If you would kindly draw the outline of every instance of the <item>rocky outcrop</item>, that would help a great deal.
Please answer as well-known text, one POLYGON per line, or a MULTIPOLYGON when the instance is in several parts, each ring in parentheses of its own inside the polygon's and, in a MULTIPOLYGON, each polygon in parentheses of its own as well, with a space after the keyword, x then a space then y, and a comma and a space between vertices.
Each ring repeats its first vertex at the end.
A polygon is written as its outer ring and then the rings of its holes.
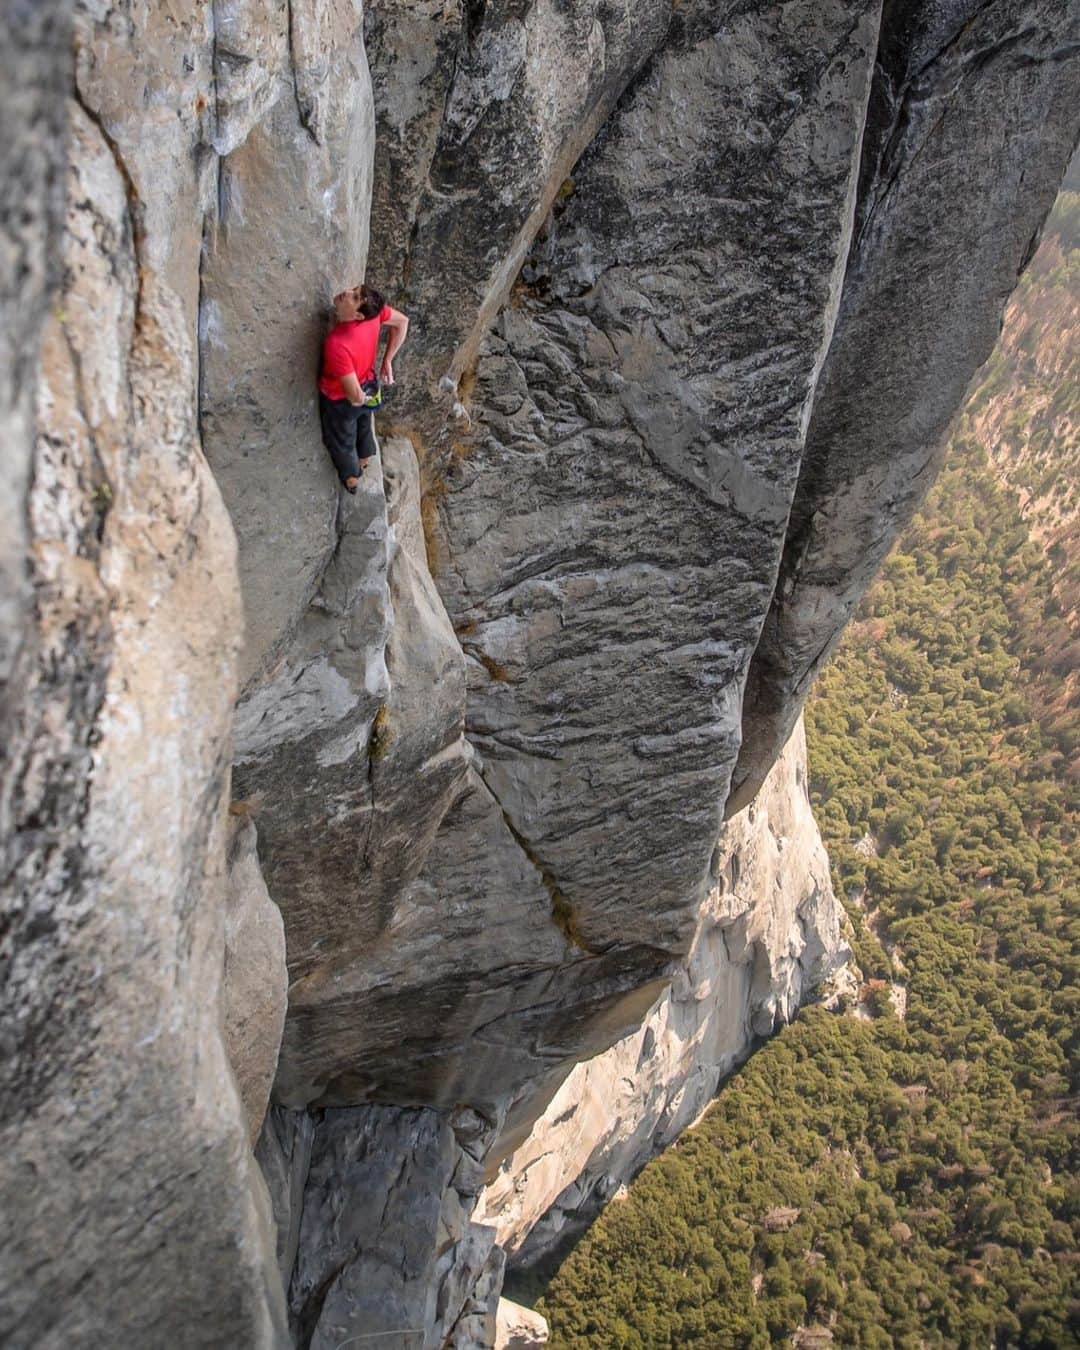
POLYGON ((855 984, 843 965, 851 955, 842 936, 843 912, 831 887, 828 859, 812 816, 807 791, 804 734, 800 723, 751 808, 727 825, 716 849, 714 886, 702 909, 691 955, 636 1032, 571 1072, 524 1143, 505 1161, 484 1191, 474 1218, 495 1227, 498 1241, 514 1263, 535 1263, 575 1234, 656 1153, 668 1146, 709 1104, 723 1078, 748 1054, 754 1043, 790 1019, 810 992, 832 999, 855 984))
POLYGON ((38 354, 37 435, 31 480, 22 506, 29 538, 27 583, 32 603, 4 705, 5 1037, 0 1191, 4 1212, 21 1220, 4 1225, 0 1320, 6 1345, 42 1347, 78 1344, 276 1344, 284 1330, 265 1195, 247 1145, 238 1097, 222 1043, 219 991, 223 951, 224 833, 229 741, 241 626, 233 535, 219 493, 200 453, 193 408, 194 356, 183 309, 147 255, 135 193, 107 132, 69 100, 68 187, 62 288, 50 309, 38 354))
MULTIPOLYGON (((5 1236, 0 1318, 6 1343, 262 1344, 287 1334, 248 1134, 260 1115, 279 1012, 280 947, 267 946, 264 1014, 242 993, 246 944, 227 874, 228 803, 256 825, 261 876, 285 923, 290 1002, 263 1159, 274 1180, 294 1331, 306 1344, 366 1333, 365 1318, 412 1317, 430 1338, 491 1339, 500 1263, 469 1216, 477 1169, 514 1153, 576 1063, 635 1033, 669 982, 725 931, 726 1022, 701 1083, 794 999, 799 923, 767 940, 717 887, 722 806, 747 802, 785 740, 812 673, 931 471, 936 437, 979 358, 1075 136, 1076 8, 1044 0, 880 6, 879 0, 612 4, 595 0, 385 0, 210 0, 147 6, 80 0, 70 53, 63 5, 17 6, 4 56, 5 171, 25 199, 2 216, 6 358, 0 409, 13 463, 0 533, 5 1010, 3 1204, 30 1218, 5 1236), (415 320, 383 431, 382 471, 343 501, 318 441, 312 376, 325 301, 362 274, 371 233, 371 277, 415 320), (59 272, 59 117, 70 94, 63 293, 50 300, 48 270, 59 272), (243 1104, 225 1053, 221 975, 237 997, 228 1020, 243 1104)), ((668 1019, 689 1044, 709 1021, 702 1000, 678 995, 668 1019)), ((247 835, 232 870, 266 910, 247 835)), ((658 1078, 647 1092, 664 1119, 682 1116, 658 1078)))
POLYGON ((1004 303, 1031 255, 1076 140, 1076 121, 1061 114, 1072 98, 1080 39, 1080 10, 1053 0, 1015 0, 989 5, 980 0, 922 0, 885 6, 865 139, 856 218, 837 326, 816 394, 772 604, 753 659, 744 705, 742 748, 727 812, 749 803, 876 570, 929 487, 946 431, 974 372, 989 355, 999 330, 1004 303), (1002 131, 1002 109, 1015 109, 1002 131))
POLYGON ((276 1071, 287 1004, 288 990, 284 929, 280 913, 269 897, 258 863, 256 830, 249 818, 236 814, 230 816, 227 846, 227 904, 225 920, 225 962, 223 982, 226 1051, 238 1085, 252 1145, 259 1137, 276 1071))
POLYGON ((490 1125, 468 1109, 445 1115, 430 1110, 370 1107, 310 1113, 272 1109, 258 1152, 273 1195, 282 1278, 288 1292, 291 1327, 296 1344, 316 1350, 331 1350, 358 1336, 378 1336, 393 1345, 465 1349, 492 1344, 503 1261, 492 1231, 471 1223, 468 1216, 481 1185, 481 1161, 491 1142, 490 1125))
POLYGON ((549 1339, 549 1330, 545 1319, 533 1310, 519 1305, 508 1299, 502 1298, 498 1302, 494 1350, 532 1350, 536 1347, 547 1344, 549 1339))
MULTIPOLYGON (((872 3, 741 11, 648 6, 629 19, 611 8, 390 6, 366 20, 376 128, 374 259, 415 322, 392 424, 419 461, 427 557, 439 592, 419 619, 390 603, 393 546, 375 487, 340 516, 330 557, 311 568, 313 603, 276 624, 238 714, 237 791, 256 805, 266 880, 287 921, 292 992, 277 1092, 292 1107, 376 1100, 447 1107, 466 1100, 519 1135, 574 1062, 630 1030, 688 950, 708 888, 719 815, 745 734, 743 692, 771 605, 820 386, 845 294, 866 273, 882 285, 892 253, 848 255, 854 222, 864 234, 868 187, 862 143, 876 59, 896 44, 872 3), (412 710, 396 713, 391 651, 397 631, 437 633, 442 655, 414 685, 412 710), (607 121, 567 180, 563 152, 606 113, 607 121), (530 247, 512 303, 488 324, 530 247), (587 55, 567 80, 553 50, 587 55)), ((214 381, 203 385, 204 424, 218 416, 214 381)), ((412 575, 425 578, 413 527, 412 575)), ((1066 39, 1040 20, 1047 43, 1066 39)), ((1059 77, 1047 66, 1045 98, 1059 77)))
MULTIPOLYGON (((278 1087, 284 1100, 343 1104, 361 1097, 445 1105, 465 1100, 494 1116, 510 1102, 535 1113, 577 1056, 598 1051, 635 1025, 692 939, 738 739, 741 685, 765 610, 799 460, 805 416, 831 328, 847 241, 876 30, 873 6, 788 7, 767 19, 682 20, 575 174, 575 187, 533 268, 545 267, 552 302, 508 310, 482 349, 471 402, 476 423, 444 463, 422 400, 436 372, 456 369, 471 339, 427 367, 430 348, 419 342, 420 379, 400 413, 420 451, 428 494, 428 555, 469 665, 464 713, 469 753, 457 759, 457 782, 427 818, 442 824, 414 881, 401 872, 385 887, 377 844, 360 860, 347 841, 363 836, 363 803, 331 811, 341 848, 294 818, 297 800, 342 799, 333 776, 357 777, 354 759, 323 770, 318 740, 289 728, 286 752, 239 737, 242 791, 263 797, 259 821, 269 888, 286 915, 294 989, 278 1087), (767 359, 752 354, 763 331, 771 333, 767 359), (332 941, 339 915, 350 925, 348 941, 332 941), (722 572, 725 602, 718 608, 713 589, 722 572)), ((429 175, 442 184, 459 115, 472 129, 456 170, 466 184, 489 131, 544 104, 532 85, 479 81, 472 62, 506 60, 521 25, 496 7, 486 10, 455 73, 429 175)), ((439 296, 465 334, 464 299, 450 306, 446 278, 482 276, 481 248, 504 255, 535 208, 536 172, 501 182, 509 207, 472 232, 469 258, 441 250, 436 269, 421 192, 407 282, 421 321, 439 296)), ((281 709, 299 671, 290 658, 244 707, 261 711, 267 698, 281 709)), ((524 26, 525 49, 546 50, 538 32, 563 19, 539 5, 524 26)), ((377 42, 372 47, 377 111, 387 117, 377 42)), ((621 26, 601 44, 607 62, 622 48, 621 26)), ((373 715, 359 703, 352 726, 373 715)))

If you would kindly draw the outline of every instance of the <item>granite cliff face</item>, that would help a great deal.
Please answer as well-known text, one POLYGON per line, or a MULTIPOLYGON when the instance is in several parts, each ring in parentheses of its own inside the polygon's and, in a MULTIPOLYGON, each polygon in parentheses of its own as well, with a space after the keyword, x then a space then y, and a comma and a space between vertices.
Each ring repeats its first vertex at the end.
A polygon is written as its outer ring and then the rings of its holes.
POLYGON ((526 1206, 530 1222, 574 1185, 591 1194, 667 1137, 751 1041, 793 1010, 817 957, 838 948, 834 914, 813 868, 748 895, 725 870, 741 850, 768 859, 741 816, 788 739, 809 684, 889 543, 929 482, 940 434, 989 341, 1075 142, 1079 7, 1054 0, 742 3, 384 0, 195 0, 187 5, 54 0, 14 10, 3 65, 4 146, 2 423, 10 466, 0 534, 0 824, 4 905, 4 1211, 0 1313, 5 1344, 319 1344, 401 1326, 428 1345, 490 1343, 503 1255, 472 1212, 485 1177, 505 1179, 575 1064, 641 1037, 698 1048, 646 1056, 623 1139, 591 1139, 526 1206), (318 437, 312 382, 328 297, 366 268, 414 322, 383 428, 382 472, 343 500, 318 437), (275 1104, 258 1147, 278 1226, 249 1149, 273 1076, 275 1104))
POLYGON ((845 963, 851 955, 842 935, 843 912, 832 890, 828 859, 811 812, 806 785, 805 743, 801 721, 752 805, 726 825, 719 839, 714 886, 702 907, 691 952, 636 1032, 571 1071, 524 1143, 506 1159, 483 1192, 473 1220, 495 1228, 499 1244, 516 1265, 532 1265, 579 1231, 651 1156, 665 1148, 706 1109, 721 1082, 759 1040, 790 1019, 810 991, 829 1002, 854 993, 855 982, 845 963))

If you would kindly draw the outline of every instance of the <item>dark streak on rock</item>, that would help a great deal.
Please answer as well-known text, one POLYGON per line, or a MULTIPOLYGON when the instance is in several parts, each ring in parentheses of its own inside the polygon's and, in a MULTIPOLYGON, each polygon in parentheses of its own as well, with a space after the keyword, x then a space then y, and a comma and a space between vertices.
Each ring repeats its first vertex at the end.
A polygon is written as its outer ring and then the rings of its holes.
POLYGON ((295 23, 293 0, 287 0, 288 20, 288 39, 289 59, 295 100, 300 123, 313 142, 318 146, 322 143, 314 121, 314 108, 301 97, 296 60, 295 23))
POLYGON ((603 956, 608 949, 597 949, 588 944, 582 933, 574 907, 559 887, 554 877, 542 862, 532 845, 518 829, 503 806, 490 783, 481 770, 480 776, 493 799, 499 807, 506 827, 526 858, 537 873, 551 900, 551 916, 555 925, 571 945, 590 956, 603 956))

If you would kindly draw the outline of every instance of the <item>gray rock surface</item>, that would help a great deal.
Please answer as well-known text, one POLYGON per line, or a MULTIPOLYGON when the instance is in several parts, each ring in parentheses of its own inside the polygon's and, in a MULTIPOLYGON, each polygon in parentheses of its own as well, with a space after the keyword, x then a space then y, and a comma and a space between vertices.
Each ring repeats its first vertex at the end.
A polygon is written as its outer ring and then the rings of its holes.
MULTIPOLYGON (((823 15, 794 8, 762 25, 737 19, 729 32, 679 30, 587 160, 551 248, 558 305, 507 313, 480 366, 475 404, 483 419, 429 501, 427 544, 469 662, 470 777, 444 680, 419 753, 373 755, 386 723, 393 738, 404 723, 358 668, 341 673, 340 630, 363 633, 369 673, 386 644, 378 625, 349 619, 357 596, 379 594, 389 554, 357 555, 348 525, 331 568, 348 574, 354 592, 328 602, 325 582, 271 676, 251 690, 239 714, 237 792, 256 803, 267 883, 286 916, 293 987, 278 1094, 291 1105, 383 1098, 446 1105, 465 1099, 490 1111, 630 1028, 692 936, 737 740, 741 680, 769 600, 769 560, 778 554, 801 449, 804 415, 827 340, 846 242, 875 30, 871 6, 855 20, 840 5, 823 15), (374 828, 419 796, 426 804, 413 851, 374 828), (417 764, 439 762, 439 792, 415 792, 417 764), (719 428, 748 442, 743 458, 711 449, 719 428), (655 605, 671 602, 669 634, 653 637, 655 605), (717 563, 727 579, 727 604, 719 611, 712 594, 717 563), (715 299, 704 277, 724 269, 728 298, 715 299), (760 132, 779 105, 793 112, 771 135, 760 132), (756 216, 736 204, 753 184, 756 216), (602 669, 591 657, 601 641, 608 654, 602 669), (683 349, 712 351, 704 366, 683 349), (752 354, 767 328, 768 355, 752 354)), ((463 136, 460 175, 516 109, 546 107, 533 84, 480 79, 478 61, 500 71, 517 21, 490 9, 453 79, 438 153, 463 136)), ((502 185, 514 208, 498 223, 464 212, 473 248, 502 246, 534 209, 535 180, 518 172, 502 185)), ((448 314, 472 312, 446 292, 445 278, 480 277, 482 258, 456 259, 442 250, 440 295, 448 314)), ((528 49, 546 50, 545 25, 565 21, 542 4, 528 11, 528 49)), ((582 102, 611 95, 558 87, 557 116, 580 118, 582 102)), ((409 264, 421 316, 435 295, 434 270, 409 264)), ((418 205, 412 228, 418 247, 441 236, 418 205)), ((620 23, 603 49, 611 57, 635 37, 620 23)), ((373 58, 377 104, 386 97, 385 67, 373 58)), ((429 114, 414 109, 402 146, 429 114)), ((549 101, 558 80, 541 69, 549 101)))
POLYGON ((512 1263, 533 1264, 576 1233, 656 1153, 664 1149, 707 1108, 721 1082, 761 1039, 792 1018, 807 996, 836 998, 840 991, 853 993, 854 981, 844 967, 851 954, 843 935, 844 913, 832 890, 827 856, 811 812, 807 791, 805 741, 801 721, 752 806, 723 828, 714 860, 714 885, 701 911, 690 955, 636 1031, 598 1057, 575 1066, 523 1143, 504 1161, 482 1194, 475 1221, 493 1226, 512 1263))
MULTIPOLYGON (((26 507, 32 464, 36 375, 41 329, 56 282, 64 211, 65 77, 70 36, 70 4, 53 0, 7 15, 5 39, 0 56, 0 105, 5 133, 0 144, 0 179, 5 185, 0 204, 0 443, 4 448, 6 499, 0 517, 0 694, 3 725, 16 715, 12 676, 25 628, 30 592, 26 555, 29 540, 26 507)), ((3 818, 1 836, 9 839, 8 820, 3 818)))
POLYGON ((343 929, 336 929, 326 895, 353 895, 355 878, 363 863, 362 813, 370 809, 369 744, 375 719, 390 692, 385 653, 392 619, 387 578, 390 544, 385 498, 378 473, 368 470, 355 497, 340 502, 337 544, 316 595, 272 676, 239 705, 236 719, 234 793, 254 813, 259 829, 263 866, 270 892, 285 914, 291 979, 307 974, 319 947, 329 944, 332 953, 340 937, 355 931, 357 915, 340 916, 343 929))
POLYGON ((285 1324, 263 1187, 248 1153, 243 1117, 221 1037, 225 805, 240 618, 233 537, 222 502, 198 448, 192 401, 194 357, 182 309, 141 248, 137 197, 114 146, 78 104, 67 101, 70 132, 63 287, 45 325, 37 393, 37 438, 26 518, 34 608, 5 710, 4 835, 5 964, 0 1206, 10 1219, 1 1236, 0 1337, 9 1346, 278 1344, 285 1324))
MULTIPOLYGON (((839 933, 840 911, 829 885, 828 863, 810 813, 805 781, 805 752, 800 728, 754 807, 726 828, 713 861, 717 874, 689 960, 640 1026, 610 1050, 573 1070, 530 1135, 505 1162, 472 1211, 493 1146, 505 1150, 515 1127, 496 1128, 474 1113, 370 1107, 315 1112, 272 1109, 258 1151, 273 1194, 282 1271, 289 1293, 294 1335, 299 1345, 336 1345, 360 1330, 386 1333, 394 1344, 491 1346, 494 1299, 501 1283, 501 1248, 533 1260, 593 1214, 617 1186, 699 1114, 726 1073, 746 1054, 754 1039, 790 1017, 808 990, 833 977, 848 953, 839 933)), ((399 1028, 406 1027, 408 997, 431 998, 433 955, 401 940, 400 968, 383 986, 398 991, 399 1028), (409 985, 411 969, 428 973, 427 992, 409 985)), ((509 998, 505 1017, 473 1039, 483 1066, 497 1065, 500 1082, 510 1081, 516 1070, 498 1059, 501 1034, 512 1044, 517 1028, 509 998)), ((475 813, 477 835, 495 819, 479 783, 449 815, 467 808, 475 813)), ((477 860, 498 852, 497 843, 483 836, 473 859, 452 861, 442 887, 456 874, 476 877, 477 860)), ((402 1047, 400 1074, 408 1054, 416 1054, 428 1081, 439 1084, 443 1064, 418 1045, 402 1047)), ((472 975, 460 933, 447 927, 444 912, 441 937, 449 954, 466 956, 458 991, 472 975)), ((491 972, 466 1005, 498 986, 499 973, 491 972)), ((430 911, 412 921, 421 932, 435 922, 430 911)), ((486 1096, 485 1085, 467 1080, 464 1091, 486 1096)), ((437 1006, 450 1019, 463 1016, 451 1004, 437 1006)), ((372 1002, 361 1004, 363 1025, 370 1025, 372 1002)), ((342 1045, 357 1044, 343 1021, 342 1045)), ((485 935, 500 950, 510 937, 485 935)), ((519 920, 512 911, 505 920, 511 933, 519 920)))
MULTIPOLYGON (((475 428, 447 467, 438 509, 437 580, 470 663, 466 727, 493 824, 483 828, 475 808, 446 819, 430 867, 454 860, 438 908, 455 914, 481 827, 517 846, 488 852, 477 912, 485 894, 523 898, 523 861, 551 899, 552 931, 543 943, 518 920, 498 931, 501 962, 513 961, 520 1024, 530 1028, 515 1061, 525 1071, 537 1037, 519 1006, 531 997, 530 970, 544 971, 543 1016, 561 1021, 555 1046, 581 1055, 600 1041, 591 1031, 604 1008, 586 956, 605 969, 613 1013, 602 1034, 618 1025, 618 1000, 661 976, 692 940, 739 739, 742 682, 768 605, 817 370, 827 344, 853 200, 861 120, 876 32, 872 9, 798 6, 672 37, 575 171, 575 188, 526 274, 551 301, 521 300, 502 315, 481 356, 474 393, 475 428)), ((457 1024, 440 1019, 444 1041, 457 1024)))
POLYGON ((547 1345, 549 1338, 549 1328, 544 1318, 533 1310, 519 1305, 506 1298, 500 1298, 497 1309, 495 1350, 534 1350, 535 1346, 547 1345))
POLYGON ((287 644, 334 552, 337 479, 319 438, 315 382, 321 340, 329 325, 331 296, 364 276, 375 132, 358 0, 295 0, 291 4, 220 6, 214 46, 218 102, 213 142, 217 186, 207 205, 199 295, 201 424, 205 450, 237 528, 247 631, 240 681, 268 668, 287 644))
POLYGON ((1012 0, 988 5, 977 0, 924 0, 887 8, 866 133, 855 232, 835 335, 820 380, 772 606, 755 655, 745 700, 742 750, 727 811, 736 812, 752 798, 796 719, 812 684, 888 550, 917 507, 933 478, 945 432, 971 378, 996 341, 1006 300, 1030 256, 1076 142, 1075 96, 1080 45, 1080 6, 1058 0, 1012 0))
POLYGON ((335 1350, 352 1337, 375 1336, 395 1347, 468 1347, 492 1345, 502 1261, 492 1233, 469 1220, 481 1182, 480 1161, 490 1141, 491 1127, 469 1110, 447 1115, 424 1109, 368 1107, 310 1113, 271 1109, 258 1154, 270 1182, 295 1344, 313 1350, 335 1350))
POLYGON ((407 381, 395 413, 405 413, 424 438, 436 437, 455 393, 439 389, 441 379, 455 384, 472 367, 480 340, 501 306, 536 233, 572 167, 621 94, 660 44, 671 16, 671 0, 605 3, 600 0, 491 0, 482 4, 445 4, 440 0, 392 0, 369 7, 365 21, 379 136, 374 178, 371 272, 415 317, 414 331, 400 368, 407 381))
POLYGON ((75 95, 115 150, 133 196, 141 257, 180 300, 188 333, 194 338, 204 208, 216 187, 215 157, 211 151, 215 125, 214 18, 220 5, 211 0, 190 0, 185 4, 128 5, 107 0, 77 0, 74 39, 75 95))
POLYGON ((288 987, 284 927, 279 910, 269 897, 258 863, 256 829, 245 815, 231 815, 226 848, 227 888, 223 990, 226 1051, 237 1081, 252 1145, 259 1136, 276 1072, 286 1011, 288 987))

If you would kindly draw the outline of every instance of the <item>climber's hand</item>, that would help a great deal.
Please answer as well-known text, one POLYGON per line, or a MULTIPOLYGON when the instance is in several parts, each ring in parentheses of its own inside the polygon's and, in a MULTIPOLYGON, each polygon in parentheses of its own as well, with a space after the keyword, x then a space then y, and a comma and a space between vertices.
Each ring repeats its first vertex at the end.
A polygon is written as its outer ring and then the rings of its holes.
POLYGON ((379 376, 380 381, 385 385, 393 385, 394 381, 392 363, 389 357, 385 357, 382 362, 380 367, 379 376))

